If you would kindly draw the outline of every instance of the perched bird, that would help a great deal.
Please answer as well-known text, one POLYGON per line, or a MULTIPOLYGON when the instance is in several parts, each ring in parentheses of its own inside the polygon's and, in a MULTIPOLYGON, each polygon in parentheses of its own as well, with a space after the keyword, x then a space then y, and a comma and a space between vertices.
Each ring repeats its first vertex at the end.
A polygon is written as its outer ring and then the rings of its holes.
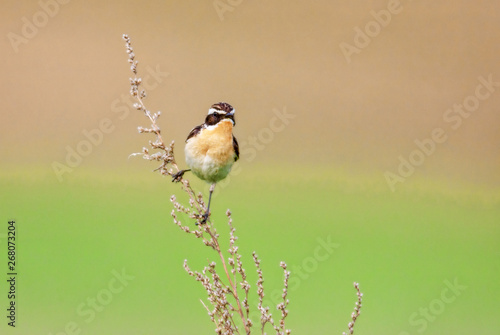
POLYGON ((185 172, 191 171, 199 178, 206 181, 211 184, 208 204, 206 212, 203 216, 201 223, 205 223, 209 215, 211 197, 217 182, 225 178, 231 170, 232 166, 239 158, 239 148, 238 143, 232 132, 235 122, 234 113, 236 112, 232 106, 224 102, 220 102, 211 106, 205 119, 204 123, 192 129, 186 140, 185 151, 186 162, 190 169, 180 171, 173 176, 173 181, 180 181, 185 172))

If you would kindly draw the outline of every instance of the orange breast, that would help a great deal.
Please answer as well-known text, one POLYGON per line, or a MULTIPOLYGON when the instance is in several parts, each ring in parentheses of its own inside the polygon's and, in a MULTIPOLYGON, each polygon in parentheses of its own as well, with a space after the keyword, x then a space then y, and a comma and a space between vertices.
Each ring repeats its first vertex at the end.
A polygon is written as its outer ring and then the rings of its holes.
POLYGON ((232 137, 232 130, 233 126, 231 121, 227 120, 223 120, 214 127, 205 129, 198 135, 194 142, 194 148, 198 154, 204 155, 208 155, 216 162, 220 164, 225 164, 229 161, 234 160, 234 151, 232 137))

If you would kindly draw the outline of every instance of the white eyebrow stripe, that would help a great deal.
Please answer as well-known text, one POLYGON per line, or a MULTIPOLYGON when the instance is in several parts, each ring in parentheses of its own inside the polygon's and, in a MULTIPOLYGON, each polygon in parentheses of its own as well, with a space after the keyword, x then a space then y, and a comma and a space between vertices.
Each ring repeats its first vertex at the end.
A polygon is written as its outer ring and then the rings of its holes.
POLYGON ((223 114, 226 114, 226 112, 222 110, 219 110, 214 108, 210 108, 208 112, 208 114, 212 114, 216 112, 223 114))

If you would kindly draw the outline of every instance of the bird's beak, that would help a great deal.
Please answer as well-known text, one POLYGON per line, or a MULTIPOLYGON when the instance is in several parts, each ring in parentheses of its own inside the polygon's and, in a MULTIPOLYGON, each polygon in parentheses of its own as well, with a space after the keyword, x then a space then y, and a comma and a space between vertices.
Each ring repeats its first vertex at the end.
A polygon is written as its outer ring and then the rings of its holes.
POLYGON ((228 118, 232 120, 233 124, 234 127, 236 123, 234 117, 234 109, 232 112, 225 114, 225 118, 228 118))

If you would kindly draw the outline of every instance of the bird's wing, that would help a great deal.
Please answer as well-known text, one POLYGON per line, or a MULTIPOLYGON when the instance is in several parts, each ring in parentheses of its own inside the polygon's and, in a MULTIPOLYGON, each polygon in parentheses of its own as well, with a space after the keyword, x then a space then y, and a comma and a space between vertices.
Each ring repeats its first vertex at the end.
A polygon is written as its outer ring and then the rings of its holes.
POLYGON ((236 157, 235 160, 236 162, 239 158, 239 147, 238 143, 236 139, 233 134, 233 146, 235 153, 236 157))
POLYGON ((203 127, 203 125, 199 125, 199 126, 194 127, 190 132, 187 138, 186 137, 186 142, 191 138, 197 136, 203 127))

